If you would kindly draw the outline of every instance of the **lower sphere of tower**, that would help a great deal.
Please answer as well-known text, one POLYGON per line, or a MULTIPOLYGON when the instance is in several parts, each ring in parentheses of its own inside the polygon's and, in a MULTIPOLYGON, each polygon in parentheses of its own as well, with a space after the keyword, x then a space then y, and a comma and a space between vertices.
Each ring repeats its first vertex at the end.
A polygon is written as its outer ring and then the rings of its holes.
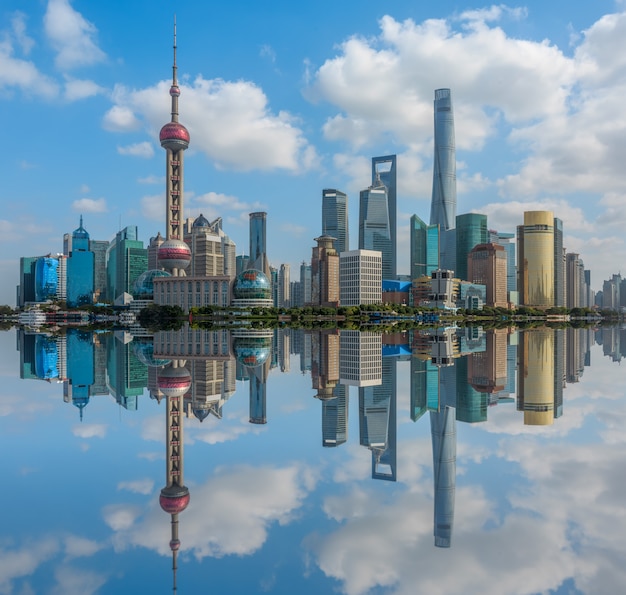
POLYGON ((191 259, 191 251, 189 247, 184 241, 175 239, 168 239, 158 248, 158 258, 159 264, 167 270, 180 269, 185 269, 189 266, 191 259))

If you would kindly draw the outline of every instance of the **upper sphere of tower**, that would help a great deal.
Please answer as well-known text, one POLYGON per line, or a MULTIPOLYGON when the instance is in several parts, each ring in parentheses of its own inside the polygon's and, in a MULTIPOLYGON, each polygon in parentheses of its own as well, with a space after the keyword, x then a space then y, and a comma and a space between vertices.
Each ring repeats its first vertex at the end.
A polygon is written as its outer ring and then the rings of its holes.
POLYGON ((171 96, 176 96, 176 97, 180 96, 180 88, 176 85, 172 85, 169 92, 171 96))
POLYGON ((178 122, 169 122, 162 127, 159 136, 161 147, 174 151, 187 149, 190 141, 190 136, 188 131, 183 125, 178 122))

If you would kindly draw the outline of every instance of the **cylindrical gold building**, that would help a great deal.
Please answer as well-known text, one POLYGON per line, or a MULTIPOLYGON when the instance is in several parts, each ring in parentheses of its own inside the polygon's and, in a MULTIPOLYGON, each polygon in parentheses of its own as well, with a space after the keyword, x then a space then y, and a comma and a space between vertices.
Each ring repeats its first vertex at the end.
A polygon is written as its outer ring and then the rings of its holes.
POLYGON ((518 285, 520 305, 531 306, 541 308, 549 308, 555 305, 555 295, 554 284, 555 280, 554 261, 554 214, 550 211, 526 211, 524 215, 524 225, 517 228, 518 234, 518 285))

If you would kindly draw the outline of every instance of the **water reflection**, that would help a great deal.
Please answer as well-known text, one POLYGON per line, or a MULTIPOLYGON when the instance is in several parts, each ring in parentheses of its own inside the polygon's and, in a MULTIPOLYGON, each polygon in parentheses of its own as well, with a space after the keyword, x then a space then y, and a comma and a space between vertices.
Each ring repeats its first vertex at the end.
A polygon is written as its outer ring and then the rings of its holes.
MULTIPOLYGON (((462 426, 488 423, 492 412, 505 408, 515 415, 518 426, 551 426, 567 414, 563 398, 568 384, 579 383, 591 361, 590 348, 595 342, 610 360, 618 363, 626 354, 626 329, 536 329, 522 333, 508 329, 453 328, 385 334, 330 330, 205 331, 185 327, 179 331, 160 332, 152 336, 121 331, 93 334, 73 328, 56 335, 21 331, 17 334, 21 379, 62 383, 63 400, 76 406, 80 422, 90 419, 90 403, 95 396, 112 395, 119 407, 134 413, 153 404, 141 399, 146 393, 157 402, 164 402, 166 479, 158 498, 161 507, 170 517, 169 550, 172 556, 173 586, 177 590, 178 555, 186 550, 184 530, 179 537, 179 515, 190 505, 191 491, 202 501, 212 497, 208 486, 185 486, 183 436, 185 419, 199 423, 229 423, 229 402, 237 392, 249 391, 247 423, 270 439, 281 377, 290 374, 292 358, 299 359, 299 371, 310 378, 310 396, 318 400, 321 417, 315 420, 322 447, 346 450, 356 445, 371 461, 369 476, 379 485, 406 481, 399 459, 399 426, 429 418, 432 450, 431 518, 432 546, 454 550, 455 504, 457 493, 457 436, 462 426), (350 435, 350 386, 358 392, 358 438, 350 435), (406 387, 405 407, 398 405, 404 389, 397 386, 406 387), (408 369, 408 378, 397 376, 408 369)), ((242 480, 229 486, 231 499, 241 498, 238 490, 258 489, 271 477, 275 490, 292 487, 291 495, 282 494, 286 510, 295 511, 318 479, 303 479, 302 471, 272 470, 261 480, 262 470, 255 466, 229 469, 242 480)), ((251 539, 247 545, 227 545, 230 537, 208 536, 211 552, 250 554, 260 549, 267 536, 251 539)), ((323 563, 320 552, 319 566, 328 576, 344 580, 345 590, 354 578, 323 563)), ((197 534, 189 531, 189 547, 201 560, 208 552, 197 545, 197 534)), ((259 514, 288 523, 291 515, 267 511, 259 514)), ((282 441, 283 449, 298 449, 293 435, 282 441)), ((271 492, 274 505, 281 500, 281 494, 271 492)), ((277 421, 277 432, 288 431, 277 421)), ((518 588, 505 592, 528 592, 518 588)), ((289 395, 294 401, 302 395, 289 395)))

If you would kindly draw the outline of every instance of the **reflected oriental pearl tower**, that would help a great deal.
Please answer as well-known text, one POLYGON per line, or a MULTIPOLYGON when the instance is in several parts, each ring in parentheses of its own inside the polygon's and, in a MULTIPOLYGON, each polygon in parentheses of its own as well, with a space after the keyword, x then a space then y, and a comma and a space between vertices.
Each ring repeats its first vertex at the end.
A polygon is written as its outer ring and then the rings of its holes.
POLYGON ((173 69, 173 78, 170 90, 171 102, 171 121, 163 126, 159 134, 160 144, 166 151, 166 241, 159 247, 158 256, 159 264, 175 276, 185 276, 185 269, 190 265, 191 253, 189 246, 183 241, 183 152, 188 148, 190 139, 189 132, 178 120, 178 99, 180 95, 180 89, 177 82, 176 43, 176 22, 174 22, 173 69))

